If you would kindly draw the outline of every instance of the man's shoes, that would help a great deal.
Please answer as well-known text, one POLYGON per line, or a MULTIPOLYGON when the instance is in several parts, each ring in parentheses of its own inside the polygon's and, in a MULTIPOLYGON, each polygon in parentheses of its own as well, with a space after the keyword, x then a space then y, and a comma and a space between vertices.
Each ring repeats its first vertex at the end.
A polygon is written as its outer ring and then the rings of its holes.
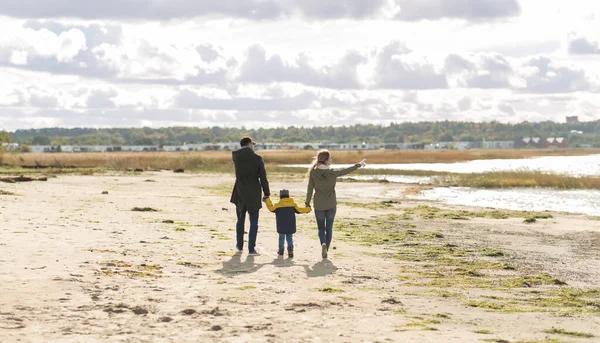
POLYGON ((249 252, 249 256, 259 256, 260 254, 254 249, 250 251, 249 252))
POLYGON ((243 252, 243 250, 238 247, 236 247, 236 251, 235 249, 236 254, 242 254, 243 252))
POLYGON ((277 256, 282 256, 284 255, 284 251, 283 249, 279 249, 277 253, 279 255, 277 256))
MULTIPOLYGON (((288 256, 289 258, 293 258, 294 257, 293 248, 288 248, 288 256)), ((282 254, 283 256, 283 252, 282 250, 282 254)))
POLYGON ((328 257, 327 246, 325 243, 323 244, 322 245, 322 258, 324 258, 324 259, 328 257))

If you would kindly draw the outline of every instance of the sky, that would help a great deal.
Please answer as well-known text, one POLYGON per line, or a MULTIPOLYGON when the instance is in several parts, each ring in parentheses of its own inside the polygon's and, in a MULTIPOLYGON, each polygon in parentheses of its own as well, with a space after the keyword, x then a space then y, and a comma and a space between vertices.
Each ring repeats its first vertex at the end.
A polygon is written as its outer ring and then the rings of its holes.
POLYGON ((215 126, 257 128, 395 123, 444 120, 484 122, 565 121, 565 116, 579 116, 580 121, 600 120, 600 2, 584 0, 257 0, 45 0, 0 0, 0 129, 9 130, 51 127, 120 127, 215 126))

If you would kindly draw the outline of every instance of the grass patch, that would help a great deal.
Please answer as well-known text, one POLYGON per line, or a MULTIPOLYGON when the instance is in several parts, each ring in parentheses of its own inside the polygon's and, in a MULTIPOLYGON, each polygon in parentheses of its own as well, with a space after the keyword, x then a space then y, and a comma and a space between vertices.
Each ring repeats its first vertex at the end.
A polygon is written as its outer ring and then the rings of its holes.
POLYGON ((550 328, 552 329, 547 329, 543 331, 544 333, 560 335, 579 338, 591 338, 595 337, 593 334, 581 332, 568 331, 560 328, 550 328))
POLYGON ((175 226, 174 231, 181 232, 186 231, 186 229, 182 227, 176 227, 175 226))
POLYGON ((234 184, 227 183, 223 183, 218 185, 208 186, 199 187, 200 189, 205 190, 212 194, 212 195, 219 196, 230 196, 232 191, 233 185, 234 184))
POLYGON ((484 256, 493 257, 501 257, 505 256, 504 252, 500 251, 501 250, 489 249, 485 249, 481 251, 484 256))
POLYGON ((489 309, 498 310, 506 308, 505 304, 491 302, 487 301, 468 301, 464 303, 466 306, 471 307, 489 309))
POLYGON ((149 272, 134 270, 122 270, 124 271, 116 270, 105 270, 96 273, 96 275, 103 276, 111 277, 118 276, 123 276, 129 278, 161 278, 165 276, 158 274, 149 272))
POLYGON ((14 193, 9 191, 1 190, 0 191, 0 195, 11 196, 13 196, 18 195, 14 193))
MULTIPOLYGON (((528 274, 518 266, 504 261, 507 253, 491 247, 471 249, 457 245, 416 229, 407 229, 403 223, 396 220, 397 215, 384 215, 366 219, 341 219, 337 222, 340 229, 340 239, 365 245, 377 245, 386 247, 384 252, 371 254, 377 257, 396 260, 398 265, 396 281, 404 287, 423 287, 423 292, 412 292, 418 294, 427 293, 442 297, 468 300, 467 305, 505 313, 528 312, 546 312, 561 316, 580 314, 600 314, 600 290, 577 290, 569 288, 564 281, 545 273, 537 274, 528 274), (504 294, 493 298, 475 295, 471 290, 487 290, 504 294), (469 298, 465 299, 462 290, 469 291, 469 298)), ((496 212, 489 214, 495 217, 504 216, 524 216, 526 212, 496 212)), ((472 212, 480 216, 487 215, 486 213, 472 212)), ((426 212, 434 212, 430 206, 426 212)), ((543 217, 547 217, 546 213, 539 213, 543 217)))
POLYGON ((390 209, 394 208, 393 204, 398 204, 401 202, 397 201, 380 201, 382 202, 368 203, 346 202, 339 202, 340 205, 343 205, 358 208, 362 208, 374 210, 390 209))
POLYGON ((493 332, 489 330, 481 329, 483 330, 475 330, 474 333, 487 335, 489 334, 493 334, 493 332))
POLYGON ((256 286, 246 285, 248 286, 244 286, 237 288, 240 290, 249 290, 256 289, 256 286))
POLYGON ((315 290, 319 292, 330 293, 341 293, 345 292, 345 291, 341 289, 328 287, 323 287, 325 288, 318 288, 315 290))
POLYGON ((89 248, 91 249, 87 249, 87 251, 97 253, 117 253, 116 251, 108 249, 99 249, 89 248))
POLYGON ((502 281, 502 285, 509 288, 513 288, 532 287, 542 285, 555 285, 562 286, 567 284, 567 283, 551 276, 548 274, 544 273, 540 275, 530 275, 517 277, 502 281))
POLYGON ((552 218, 551 214, 539 212, 498 210, 486 211, 449 210, 427 205, 420 205, 415 207, 404 210, 404 214, 408 216, 417 216, 424 219, 442 219, 465 220, 469 220, 473 218, 505 219, 512 218, 524 218, 547 219, 552 218))
POLYGON ((450 315, 442 313, 439 313, 431 315, 436 318, 450 319, 450 315))
POLYGON ((471 174, 455 175, 447 179, 447 185, 454 186, 480 188, 544 188, 567 189, 600 189, 600 178, 596 177, 579 177, 549 173, 545 173, 538 171, 514 171, 512 172, 494 172, 471 174))

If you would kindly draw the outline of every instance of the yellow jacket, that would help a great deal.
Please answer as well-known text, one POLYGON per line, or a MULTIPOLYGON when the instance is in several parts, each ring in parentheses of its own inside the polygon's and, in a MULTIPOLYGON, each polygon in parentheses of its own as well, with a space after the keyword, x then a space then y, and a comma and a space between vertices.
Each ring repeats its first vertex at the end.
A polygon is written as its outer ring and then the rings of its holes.
POLYGON ((292 234, 296 232, 296 214, 304 213, 308 213, 312 210, 308 207, 300 207, 296 204, 292 198, 284 198, 274 205, 270 199, 271 198, 266 198, 265 202, 269 210, 276 213, 277 232, 281 234, 292 234))
POLYGON ((298 206, 292 198, 285 198, 281 199, 278 203, 274 204, 272 202, 270 198, 267 198, 265 202, 269 211, 274 212, 279 208, 285 208, 290 207, 294 208, 297 213, 309 213, 311 212, 311 208, 307 207, 298 207, 298 206))

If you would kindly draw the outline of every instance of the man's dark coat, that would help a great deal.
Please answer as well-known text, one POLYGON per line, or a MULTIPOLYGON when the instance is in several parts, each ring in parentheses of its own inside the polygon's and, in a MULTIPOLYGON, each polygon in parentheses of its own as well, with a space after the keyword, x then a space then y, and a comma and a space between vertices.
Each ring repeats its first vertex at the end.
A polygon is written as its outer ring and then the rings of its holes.
POLYGON ((262 208, 261 187, 265 197, 270 196, 270 191, 264 164, 262 157, 258 155, 250 148, 242 148, 231 153, 235 167, 236 181, 232 193, 230 201, 238 206, 245 206, 248 212, 255 212, 262 208))

